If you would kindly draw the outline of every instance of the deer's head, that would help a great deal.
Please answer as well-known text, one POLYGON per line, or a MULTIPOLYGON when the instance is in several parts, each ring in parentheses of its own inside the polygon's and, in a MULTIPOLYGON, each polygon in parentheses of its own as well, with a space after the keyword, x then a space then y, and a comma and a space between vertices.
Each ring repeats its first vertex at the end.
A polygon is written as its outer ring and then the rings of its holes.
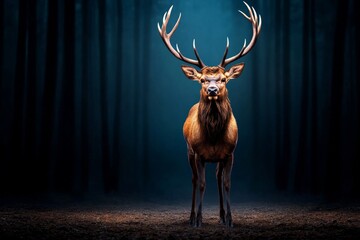
POLYGON ((246 45, 246 38, 242 48, 237 54, 229 58, 227 56, 229 45, 229 40, 227 37, 227 43, 223 58, 218 66, 206 66, 200 58, 195 45, 195 38, 193 41, 193 47, 196 58, 196 60, 185 57, 180 51, 178 46, 176 43, 176 49, 171 45, 170 38, 178 27, 181 17, 181 12, 179 17, 172 30, 167 34, 166 28, 169 21, 173 5, 165 14, 164 13, 162 27, 158 22, 158 30, 166 46, 175 57, 185 62, 196 66, 200 68, 200 70, 190 66, 182 66, 182 69, 185 75, 190 79, 198 81, 202 86, 201 95, 211 101, 220 99, 227 94, 226 85, 230 79, 234 79, 240 76, 244 66, 244 63, 236 64, 226 71, 226 66, 230 63, 235 61, 247 54, 255 44, 261 29, 261 16, 258 16, 254 8, 249 6, 245 1, 244 3, 249 10, 250 16, 248 16, 239 10, 242 15, 252 23, 253 35, 249 45, 246 45))

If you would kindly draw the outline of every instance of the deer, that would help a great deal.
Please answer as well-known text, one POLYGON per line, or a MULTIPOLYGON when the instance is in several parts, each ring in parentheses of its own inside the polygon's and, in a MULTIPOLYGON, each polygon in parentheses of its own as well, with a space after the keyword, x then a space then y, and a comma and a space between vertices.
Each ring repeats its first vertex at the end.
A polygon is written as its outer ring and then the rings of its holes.
POLYGON ((261 16, 256 13, 255 9, 244 2, 249 12, 249 16, 239 10, 239 11, 252 25, 252 38, 248 46, 246 43, 246 38, 240 51, 232 57, 227 58, 229 46, 229 40, 228 36, 225 51, 222 59, 218 66, 206 66, 199 56, 195 43, 195 38, 193 41, 193 48, 196 59, 192 59, 187 57, 182 54, 177 43, 175 49, 170 40, 179 25, 181 17, 181 12, 171 32, 167 33, 167 27, 171 14, 173 6, 164 14, 161 28, 159 22, 157 25, 160 35, 165 45, 172 54, 178 59, 186 63, 196 66, 199 70, 191 66, 183 65, 181 68, 186 77, 201 84, 200 97, 199 102, 192 106, 190 110, 183 126, 183 134, 186 142, 188 159, 192 172, 192 197, 190 217, 190 225, 194 227, 201 227, 202 223, 202 211, 204 194, 206 186, 205 175, 205 163, 217 163, 216 174, 220 208, 220 218, 219 222, 227 227, 233 227, 233 223, 230 202, 231 174, 234 161, 234 153, 238 139, 238 127, 230 103, 226 86, 229 81, 240 76, 244 67, 244 63, 235 64, 227 70, 224 68, 229 64, 239 59, 247 54, 255 45, 261 29, 261 16), (197 211, 197 215, 195 211, 196 199, 197 190, 199 193, 199 197, 197 211), (226 202, 227 211, 225 216, 224 203, 224 197, 226 202))

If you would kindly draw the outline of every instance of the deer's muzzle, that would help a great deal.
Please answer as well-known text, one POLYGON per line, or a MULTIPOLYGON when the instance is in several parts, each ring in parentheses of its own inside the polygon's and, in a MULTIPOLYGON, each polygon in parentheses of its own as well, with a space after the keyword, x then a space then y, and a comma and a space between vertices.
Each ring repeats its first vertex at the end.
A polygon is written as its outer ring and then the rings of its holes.
POLYGON ((211 96, 216 96, 218 94, 219 90, 219 88, 215 85, 217 84, 210 84, 210 85, 207 89, 207 94, 211 96))

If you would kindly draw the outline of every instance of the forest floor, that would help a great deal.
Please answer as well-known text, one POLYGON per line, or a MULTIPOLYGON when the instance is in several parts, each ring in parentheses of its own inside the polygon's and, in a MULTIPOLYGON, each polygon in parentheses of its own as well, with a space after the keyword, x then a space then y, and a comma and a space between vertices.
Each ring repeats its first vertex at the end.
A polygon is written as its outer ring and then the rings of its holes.
POLYGON ((152 202, 148 203, 135 203, 117 204, 113 203, 99 204, 67 204, 59 206, 58 204, 0 204, 0 239, 360 239, 360 205, 328 205, 284 203, 244 203, 232 204, 234 227, 230 229, 218 223, 218 208, 216 204, 205 204, 203 211, 203 226, 199 228, 193 228, 188 224, 189 212, 189 204, 162 204, 152 202))

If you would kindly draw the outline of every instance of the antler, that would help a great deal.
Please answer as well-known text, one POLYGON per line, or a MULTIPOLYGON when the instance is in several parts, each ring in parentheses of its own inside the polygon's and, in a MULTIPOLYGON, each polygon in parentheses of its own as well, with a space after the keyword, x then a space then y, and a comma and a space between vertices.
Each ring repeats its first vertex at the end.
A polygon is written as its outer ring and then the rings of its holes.
POLYGON ((177 44, 176 45, 176 51, 171 44, 170 39, 173 34, 176 30, 180 21, 181 17, 181 13, 180 12, 179 17, 172 30, 168 33, 166 32, 166 28, 170 18, 171 13, 173 6, 171 6, 168 11, 167 13, 166 11, 163 17, 163 22, 161 28, 158 22, 158 29, 162 39, 166 46, 173 55, 177 58, 183 61, 197 66, 201 68, 207 67, 206 66, 201 60, 196 49, 195 42, 195 38, 193 41, 193 47, 197 60, 191 59, 186 57, 181 53, 177 44))
POLYGON ((258 36, 260 32, 261 28, 262 21, 261 20, 261 15, 258 16, 254 8, 252 7, 250 8, 248 4, 244 1, 244 3, 248 9, 250 14, 250 17, 249 17, 241 11, 239 10, 240 13, 247 19, 252 23, 253 31, 252 39, 251 40, 248 46, 246 46, 246 38, 245 40, 242 48, 239 53, 230 58, 226 58, 228 52, 229 44, 229 40, 227 37, 227 43, 223 58, 219 66, 224 68, 225 66, 234 61, 244 56, 252 49, 256 42, 258 36))

